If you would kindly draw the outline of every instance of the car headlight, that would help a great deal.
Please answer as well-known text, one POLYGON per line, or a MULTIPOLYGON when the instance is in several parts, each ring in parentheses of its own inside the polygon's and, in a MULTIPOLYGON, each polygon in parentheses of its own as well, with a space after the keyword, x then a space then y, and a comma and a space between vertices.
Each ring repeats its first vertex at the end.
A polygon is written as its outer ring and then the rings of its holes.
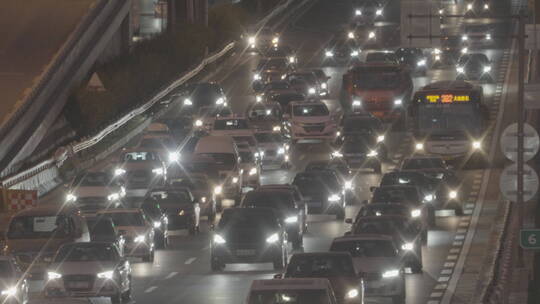
POLYGON ((17 292, 17 288, 15 287, 12 287, 5 289, 1 291, 1 295, 3 296, 10 297, 15 296, 17 292))
POLYGON ((256 42, 256 38, 252 36, 253 37, 249 37, 248 39, 248 43, 251 44, 255 44, 256 42))
POLYGON ((456 71, 461 74, 464 73, 464 68, 462 67, 458 67, 457 66, 456 71))
POLYGON ((435 61, 440 61, 441 59, 440 55, 436 55, 435 57, 435 61))
POLYGON ((322 89, 327 89, 327 83, 322 83, 321 86, 322 89))
POLYGON ((484 4, 484 10, 489 10, 489 4, 484 4))
POLYGON ((375 38, 376 34, 375 36, 375 32, 371 31, 370 33, 369 31, 368 38, 371 39, 375 38))
POLYGON ((466 35, 462 35, 461 40, 463 41, 467 41, 468 40, 468 36, 466 35))
POLYGON ((351 289, 347 292, 346 297, 347 298, 349 299, 358 297, 359 293, 360 292, 356 289, 351 289))
POLYGON ((361 16, 362 15, 362 11, 360 9, 356 9, 355 11, 355 15, 357 16, 361 16))
POLYGON ((120 194, 118 193, 113 193, 107 196, 108 201, 115 201, 120 199, 120 194))
POLYGON ((261 79, 261 75, 259 74, 254 74, 253 78, 255 79, 253 80, 260 80, 261 79))
POLYGON ((416 143, 415 146, 415 150, 423 150, 424 148, 424 144, 422 143, 416 143))
POLYGON ((377 142, 379 143, 384 141, 385 139, 385 135, 380 135, 378 136, 377 137, 377 142))
POLYGON ((350 55, 353 57, 355 57, 359 56, 359 52, 357 51, 352 51, 350 55))
POLYGON ((340 200, 340 196, 336 194, 333 194, 329 196, 328 199, 329 202, 336 202, 340 200))
POLYGON ((153 173, 157 175, 163 175, 164 173, 164 172, 163 168, 156 168, 152 170, 153 173))
POLYGON ((257 169, 255 168, 251 168, 249 172, 250 177, 251 176, 256 174, 257 173, 257 169))
POLYGON ((454 199, 457 198, 458 193, 456 193, 458 192, 454 190, 450 190, 448 195, 450 199, 454 199))
POLYGON ((377 16, 381 16, 383 14, 383 10, 381 9, 377 9, 375 13, 377 16))
POLYGON ((491 34, 486 34, 486 37, 484 37, 488 40, 491 40, 492 38, 491 34))
POLYGON ((279 154, 284 154, 285 153, 285 149, 282 147, 283 148, 279 148, 277 152, 279 154))
POLYGON ((485 74, 486 73, 491 71, 491 66, 484 66, 483 70, 485 74))
POLYGON ((339 158, 343 157, 343 154, 341 152, 337 151, 333 151, 331 156, 335 158, 339 158))
POLYGON ((66 202, 75 202, 77 200, 77 196, 76 196, 73 194, 70 193, 66 195, 66 202))
POLYGON ((161 228, 162 223, 159 221, 154 221, 153 226, 155 226, 153 227, 157 229, 161 228))
POLYGON ((397 99, 395 100, 394 101, 394 105, 397 106, 401 106, 402 104, 402 99, 397 99))
POLYGON ((179 161, 180 157, 180 153, 178 152, 169 152, 169 162, 175 162, 179 161))
POLYGON ((233 177, 232 179, 232 183, 234 183, 234 184, 238 183, 239 180, 238 177, 233 177))
POLYGON ((109 280, 113 278, 114 272, 115 271, 107 271, 99 273, 97 275, 98 278, 103 279, 109 279, 109 280))
POLYGON ((217 105, 221 105, 225 103, 225 101, 223 97, 221 97, 217 99, 216 102, 217 105))
POLYGON ((134 242, 139 243, 145 242, 146 238, 146 236, 144 235, 140 235, 134 238, 134 242))
POLYGON ((207 202, 207 198, 205 197, 201 197, 201 199, 200 199, 202 203, 206 203, 207 202))
POLYGON ((287 217, 285 220, 285 223, 291 224, 293 223, 297 223, 298 221, 298 216, 289 216, 291 217, 287 217))
POLYGON ((308 94, 315 94, 316 92, 315 88, 312 87, 308 89, 308 94))
POLYGON ((469 48, 465 47, 461 49, 461 53, 463 54, 467 54, 468 53, 468 49, 469 48))
POLYGON ((326 51, 325 54, 326 57, 333 57, 334 55, 332 51, 326 51))
POLYGON ((472 4, 467 4, 467 10, 470 10, 468 11, 472 10, 473 6, 472 4))
POLYGON ((197 119, 194 124, 196 127, 200 127, 203 126, 203 121, 199 119, 197 119))
POLYGON ((425 66, 426 64, 426 60, 424 59, 422 60, 421 60, 417 62, 417 66, 425 66))
POLYGON ((434 54, 441 54, 442 53, 441 49, 437 48, 436 47, 433 51, 434 54))
POLYGON ((353 188, 353 184, 352 181, 345 181, 344 185, 345 189, 349 190, 353 188))
POLYGON ((296 58, 294 56, 290 56, 289 59, 289 63, 295 63, 296 62, 296 58))
POLYGON ((193 104, 192 102, 191 99, 187 98, 183 101, 183 105, 188 106, 194 105, 193 104))
POLYGON ((361 100, 355 99, 354 101, 353 99, 352 106, 356 106, 357 107, 362 105, 361 100))
POLYGON ((349 40, 350 39, 354 39, 355 37, 355 36, 354 32, 349 32, 348 35, 349 40))
POLYGON ((444 10, 443 9, 439 9, 438 13, 440 14, 438 15, 442 15, 444 12, 444 10))
POLYGON ((416 218, 416 217, 420 217, 421 215, 421 210, 419 209, 415 209, 411 211, 411 217, 416 218))
POLYGON ((386 271, 382 274, 383 279, 384 278, 391 278, 399 276, 400 271, 397 269, 394 269, 386 271))
POLYGON ((273 234, 266 239, 266 242, 271 244, 273 243, 277 243, 275 242, 279 241, 279 237, 277 233, 275 233, 273 234))
POLYGON ((47 272, 47 276, 48 280, 52 280, 59 279, 63 276, 61 274, 54 272, 47 272))
POLYGON ((404 243, 401 248, 403 249, 401 250, 405 250, 410 251, 414 249, 414 244, 412 243, 404 243))
POLYGON ((275 37, 272 39, 272 43, 275 44, 279 43, 279 37, 275 37))
POLYGON ((425 202, 432 202, 434 200, 434 196, 433 194, 429 194, 425 196, 424 199, 425 202))
POLYGON ((116 168, 114 171, 114 175, 117 176, 119 176, 124 174, 127 172, 124 169, 120 168, 116 168))
POLYGON ((226 241, 223 237, 218 234, 214 234, 213 238, 213 242, 217 244, 225 244, 226 242, 226 241))
POLYGON ((378 154, 378 152, 374 150, 372 150, 366 155, 369 157, 376 157, 378 154))
POLYGON ((481 141, 473 141, 472 144, 473 149, 481 149, 481 141))

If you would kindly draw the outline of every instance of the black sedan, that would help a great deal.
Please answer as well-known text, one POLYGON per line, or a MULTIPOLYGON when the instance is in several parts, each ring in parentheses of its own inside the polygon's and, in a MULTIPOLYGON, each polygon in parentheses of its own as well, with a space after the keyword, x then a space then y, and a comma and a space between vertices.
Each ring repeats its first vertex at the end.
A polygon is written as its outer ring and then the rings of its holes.
POLYGON ((200 212, 200 207, 197 199, 193 195, 189 188, 181 187, 170 187, 159 188, 153 189, 149 195, 151 197, 160 205, 168 220, 168 229, 171 230, 187 229, 190 235, 199 232, 200 212))
POLYGON ((322 170, 320 171, 308 171, 299 173, 296 175, 292 184, 298 187, 306 202, 310 213, 329 214, 335 214, 337 218, 343 220, 345 216, 345 207, 344 190, 334 172, 322 170))
POLYGON ((422 49, 418 48, 412 48, 406 47, 408 48, 399 48, 395 51, 395 55, 396 55, 400 63, 406 65, 410 68, 412 72, 418 73, 424 76, 426 75, 428 69, 428 65, 427 58, 424 54, 422 49))

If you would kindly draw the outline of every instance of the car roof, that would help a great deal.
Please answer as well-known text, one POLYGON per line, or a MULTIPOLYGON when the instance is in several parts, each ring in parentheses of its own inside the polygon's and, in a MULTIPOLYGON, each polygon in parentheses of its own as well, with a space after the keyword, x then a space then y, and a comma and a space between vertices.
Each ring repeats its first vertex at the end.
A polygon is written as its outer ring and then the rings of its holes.
POLYGON ((358 218, 358 221, 375 221, 380 220, 378 221, 389 220, 401 220, 410 221, 410 219, 408 216, 402 215, 383 215, 379 216, 370 216, 362 217, 358 218))
POLYGON ((97 214, 103 214, 122 213, 142 213, 142 210, 138 208, 121 208, 117 209, 111 209, 101 210, 96 213, 97 214))
POLYGON ((279 279, 257 280, 253 280, 251 287, 251 290, 275 290, 277 289, 282 290, 295 289, 293 290, 302 289, 330 289, 330 284, 328 279, 322 278, 288 278, 284 279, 279 279))
POLYGON ((439 81, 431 83, 423 87, 420 91, 443 90, 472 90, 476 88, 477 87, 473 84, 469 82, 462 80, 446 80, 442 81, 439 81))
POLYGON ((393 237, 388 235, 383 234, 369 233, 363 233, 359 234, 353 234, 345 236, 334 238, 333 242, 344 242, 351 241, 370 240, 377 240, 394 241, 393 237))

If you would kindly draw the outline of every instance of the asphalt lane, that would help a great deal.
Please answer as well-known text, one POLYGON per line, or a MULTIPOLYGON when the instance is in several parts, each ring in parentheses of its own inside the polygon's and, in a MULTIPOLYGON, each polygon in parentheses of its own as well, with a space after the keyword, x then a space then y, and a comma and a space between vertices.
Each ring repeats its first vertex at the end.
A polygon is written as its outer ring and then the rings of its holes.
MULTIPOLYGON (((271 264, 239 265, 228 265, 223 272, 215 273, 210 270, 210 235, 208 223, 204 222, 200 235, 192 236, 181 233, 176 234, 170 239, 171 246, 165 250, 157 251, 154 264, 133 261, 133 303, 221 303, 225 304, 240 303, 244 300, 252 280, 272 277, 275 272, 271 264)), ((350 12, 350 1, 319 0, 299 18, 291 22, 282 37, 286 44, 299 48, 300 66, 318 67, 322 65, 322 46, 339 30, 343 28, 350 12)), ((427 303, 431 292, 438 283, 440 273, 459 226, 460 218, 448 212, 438 212, 437 227, 429 231, 428 242, 423 248, 424 273, 420 274, 408 274, 406 280, 407 303, 427 303)), ((213 79, 222 82, 235 113, 242 113, 255 98, 251 89, 252 72, 258 61, 258 55, 243 54, 235 68, 213 79)), ((348 225, 332 216, 320 215, 309 215, 309 231, 305 236, 303 251, 327 251, 333 238, 343 235, 348 229, 348 225)), ((288 182, 311 161, 328 158, 332 150, 331 146, 302 144, 294 147, 292 158, 294 166, 291 170, 265 171, 262 177, 263 184, 288 182)), ((391 159, 383 165, 383 173, 391 170, 409 153, 412 143, 410 134, 405 131, 393 131, 386 137, 391 159)), ((370 198, 369 187, 377 185, 381 175, 362 171, 355 177, 355 189, 359 201, 346 209, 347 218, 354 216, 361 206, 361 202, 370 198)), ((324 66, 325 72, 332 77, 329 82, 330 96, 324 100, 334 113, 340 111, 338 98, 341 87, 341 76, 347 68, 343 66, 324 66)), ((459 175, 462 181, 460 192, 464 200, 477 190, 478 180, 484 170, 460 170, 459 175)), ((454 66, 428 71, 427 77, 414 77, 415 89, 434 81, 456 79, 454 66)), ((483 84, 486 103, 496 110, 497 104, 492 102, 496 86, 501 83, 483 84)), ((452 19, 445 26, 450 32, 459 33, 464 20, 452 19)), ((502 56, 501 49, 485 49, 486 54, 497 64, 502 56)), ((381 299, 369 299, 368 303, 382 303, 381 299)), ((109 300, 94 300, 93 303, 107 303, 109 300)), ((390 22, 384 26, 395 26, 396 22, 390 22)), ((455 10, 462 10, 464 5, 460 4, 455 10)), ((499 73, 497 66, 493 73, 499 73)))

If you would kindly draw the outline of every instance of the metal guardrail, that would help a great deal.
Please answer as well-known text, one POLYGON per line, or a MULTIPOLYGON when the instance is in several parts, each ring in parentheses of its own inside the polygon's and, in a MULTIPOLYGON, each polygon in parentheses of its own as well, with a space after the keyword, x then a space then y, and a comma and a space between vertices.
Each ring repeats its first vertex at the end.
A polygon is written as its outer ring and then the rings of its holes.
MULTIPOLYGON (((100 142, 105 137, 124 125, 133 118, 145 112, 165 96, 199 73, 208 65, 216 61, 225 55, 236 46, 236 42, 231 42, 220 51, 202 60, 200 64, 192 70, 186 73, 159 92, 147 102, 123 116, 118 120, 103 129, 95 135, 80 142, 71 144, 67 146, 58 149, 56 155, 36 165, 3 179, 1 182, 2 187, 12 187, 42 173, 47 170, 51 171, 50 178, 55 180, 58 176, 58 168, 69 156, 89 148, 100 142)), ((260 20, 255 26, 258 28, 267 24, 269 20, 280 14, 297 0, 288 0, 277 7, 269 14, 260 20)), ((100 0, 102 6, 108 0, 100 0)), ((0 130, 0 140, 2 137, 2 130, 0 130)), ((304 0, 303 5, 310 0, 304 0)))

